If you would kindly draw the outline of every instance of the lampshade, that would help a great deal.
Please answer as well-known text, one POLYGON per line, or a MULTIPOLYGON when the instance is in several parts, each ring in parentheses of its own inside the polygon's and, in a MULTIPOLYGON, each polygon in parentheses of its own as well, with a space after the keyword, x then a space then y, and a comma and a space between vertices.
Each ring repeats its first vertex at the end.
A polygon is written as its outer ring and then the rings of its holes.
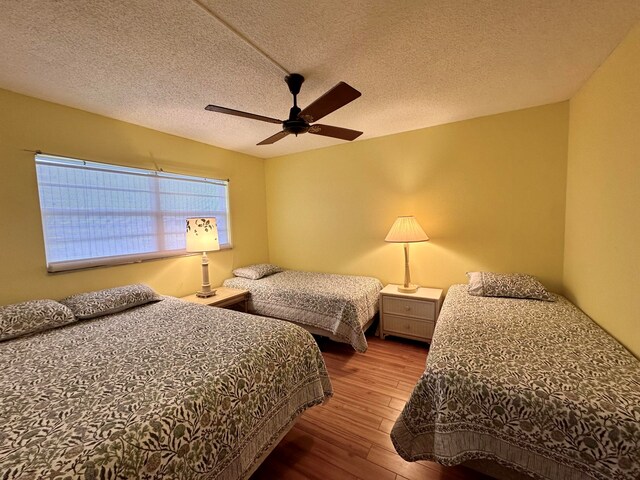
POLYGON ((393 224, 385 239, 386 242, 403 243, 423 242, 429 240, 429 238, 416 220, 414 216, 399 216, 393 224))
POLYGON ((209 251, 220 250, 216 218, 186 218, 186 252, 205 252, 209 251))

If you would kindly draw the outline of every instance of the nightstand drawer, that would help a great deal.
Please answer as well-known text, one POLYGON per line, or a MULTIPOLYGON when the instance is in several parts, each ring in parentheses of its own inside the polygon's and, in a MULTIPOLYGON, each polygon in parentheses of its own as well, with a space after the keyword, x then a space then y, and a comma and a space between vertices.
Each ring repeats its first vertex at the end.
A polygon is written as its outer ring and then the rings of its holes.
POLYGON ((384 320, 384 326, 385 334, 391 334, 396 333, 409 336, 417 337, 423 339, 430 339, 432 338, 435 325, 435 321, 430 321, 416 320, 404 317, 389 315, 385 315, 384 320))
POLYGON ((408 299, 389 296, 384 296, 383 298, 382 305, 383 313, 387 314, 398 315, 406 317, 411 317, 426 320, 436 320, 436 303, 432 302, 408 299))

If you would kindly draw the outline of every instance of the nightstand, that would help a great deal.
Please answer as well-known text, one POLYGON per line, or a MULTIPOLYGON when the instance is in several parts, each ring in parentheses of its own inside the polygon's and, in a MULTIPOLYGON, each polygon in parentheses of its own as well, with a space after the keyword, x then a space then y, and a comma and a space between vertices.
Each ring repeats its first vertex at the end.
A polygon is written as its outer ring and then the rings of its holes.
POLYGON ((397 290, 397 285, 387 285, 380 293, 380 339, 390 335, 425 341, 430 344, 441 306, 443 294, 443 289, 426 288, 420 287, 416 293, 402 293, 397 290))
POLYGON ((182 300, 203 305, 220 307, 223 308, 238 309, 247 313, 248 309, 249 290, 247 290, 224 287, 215 287, 216 294, 212 296, 205 298, 198 297, 194 294, 186 296, 181 298, 182 300))

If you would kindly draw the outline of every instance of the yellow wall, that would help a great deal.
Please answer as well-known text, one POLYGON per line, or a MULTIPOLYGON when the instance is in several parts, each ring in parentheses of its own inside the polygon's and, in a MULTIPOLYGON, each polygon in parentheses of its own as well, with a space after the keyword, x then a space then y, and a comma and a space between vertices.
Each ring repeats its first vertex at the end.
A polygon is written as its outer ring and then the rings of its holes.
POLYGON ((411 246, 412 279, 421 285, 448 287, 451 283, 466 282, 465 272, 476 269, 528 272, 537 276, 553 290, 560 289, 562 275, 568 116, 568 102, 496 115, 266 160, 267 205, 270 261, 285 267, 309 270, 376 276, 386 283, 400 283, 403 279, 403 253, 401 244, 385 244, 384 237, 397 215, 415 215, 432 241, 411 246))
POLYGON ((570 102, 570 115, 566 223, 564 263, 564 281, 567 295, 591 317, 640 358, 640 25, 638 25, 619 46, 570 102))
POLYGON ((201 282, 200 256, 181 257, 135 264, 51 275, 46 273, 45 259, 33 154, 23 149, 39 150, 67 156, 147 168, 160 167, 168 171, 230 179, 230 198, 233 250, 210 253, 210 272, 213 285, 228 277, 235 266, 266 261, 268 257, 265 201, 264 160, 210 146, 71 108, 0 90, 0 226, 0 305, 32 298, 60 298, 72 293, 137 282, 145 282, 161 293, 179 295, 193 293, 201 282))

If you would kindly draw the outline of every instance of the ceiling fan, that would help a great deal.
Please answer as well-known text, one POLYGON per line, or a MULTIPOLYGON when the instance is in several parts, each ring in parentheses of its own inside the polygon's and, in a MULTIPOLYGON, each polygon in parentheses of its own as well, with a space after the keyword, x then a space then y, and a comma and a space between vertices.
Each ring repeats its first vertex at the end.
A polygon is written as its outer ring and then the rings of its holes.
POLYGON ((295 73, 286 76, 285 80, 293 97, 293 106, 290 110, 288 119, 282 120, 214 105, 205 106, 206 110, 282 125, 283 130, 258 143, 258 145, 272 144, 290 134, 298 135, 308 133, 336 138, 351 141, 360 136, 363 132, 322 124, 311 124, 361 96, 360 92, 344 82, 339 83, 304 109, 300 109, 297 104, 297 97, 304 79, 302 75, 295 73))

